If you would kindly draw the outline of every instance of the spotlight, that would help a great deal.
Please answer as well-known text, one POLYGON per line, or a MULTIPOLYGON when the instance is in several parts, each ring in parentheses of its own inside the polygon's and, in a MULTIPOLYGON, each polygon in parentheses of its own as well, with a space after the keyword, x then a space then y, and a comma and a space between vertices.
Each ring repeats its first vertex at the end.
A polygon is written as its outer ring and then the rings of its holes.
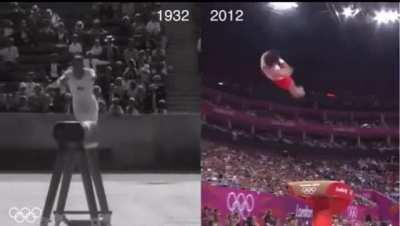
POLYGON ((225 84, 222 82, 218 82, 218 85, 223 86, 225 84))
POLYGON ((391 11, 386 10, 382 10, 380 11, 376 11, 373 19, 379 24, 385 23, 384 24, 392 22, 396 22, 399 18, 399 13, 393 10, 391 11))
POLYGON ((268 4, 270 5, 269 6, 275 10, 288 10, 293 9, 298 7, 298 3, 294 2, 272 2, 268 4))
POLYGON ((344 9, 343 7, 343 11, 342 14, 347 18, 356 16, 360 11, 360 9, 358 8, 354 9, 350 7, 345 7, 344 9))

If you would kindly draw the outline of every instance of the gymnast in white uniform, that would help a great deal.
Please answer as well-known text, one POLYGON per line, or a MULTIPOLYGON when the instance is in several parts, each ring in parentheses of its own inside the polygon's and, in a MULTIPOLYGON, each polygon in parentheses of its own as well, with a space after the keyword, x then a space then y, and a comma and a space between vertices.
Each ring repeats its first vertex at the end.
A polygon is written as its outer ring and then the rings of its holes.
POLYGON ((99 108, 98 103, 93 92, 96 75, 95 71, 92 69, 84 66, 83 59, 81 55, 75 55, 72 62, 72 67, 66 70, 63 75, 58 78, 55 85, 58 86, 66 86, 69 90, 71 94, 72 98, 72 104, 74 116, 77 121, 81 122, 82 126, 87 130, 92 130, 90 129, 97 125, 99 108))

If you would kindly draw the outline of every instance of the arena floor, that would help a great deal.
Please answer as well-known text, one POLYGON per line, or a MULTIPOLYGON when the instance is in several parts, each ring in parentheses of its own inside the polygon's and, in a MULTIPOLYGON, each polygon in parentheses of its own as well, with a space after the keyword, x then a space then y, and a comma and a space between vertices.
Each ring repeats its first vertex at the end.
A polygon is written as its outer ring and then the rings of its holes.
MULTIPOLYGON (((112 213, 112 226, 187 226, 195 226, 200 225, 200 174, 104 174, 103 178, 109 204, 112 213)), ((31 208, 38 207, 42 210, 47 192, 50 174, 0 174, 0 224, 10 226, 26 226, 39 225, 39 218, 33 223, 18 223, 8 215, 11 207, 16 207, 20 208, 25 207, 31 208)), ((79 175, 74 175, 69 194, 66 210, 87 210, 86 200, 84 196, 82 183, 79 175)), ((82 215, 79 218, 71 216, 71 219, 82 219, 82 215)), ((83 217, 88 219, 88 216, 84 215, 83 217)))

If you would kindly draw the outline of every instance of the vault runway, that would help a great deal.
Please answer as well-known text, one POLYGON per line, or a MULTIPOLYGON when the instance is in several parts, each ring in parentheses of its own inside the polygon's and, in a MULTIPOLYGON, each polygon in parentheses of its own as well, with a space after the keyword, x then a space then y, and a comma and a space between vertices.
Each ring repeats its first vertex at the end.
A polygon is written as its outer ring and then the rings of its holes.
MULTIPOLYGON (((200 226, 200 189, 200 174, 103 174, 104 184, 110 208, 112 212, 112 226, 200 226)), ((32 223, 25 222, 19 223, 11 217, 9 212, 10 208, 15 207, 20 209, 24 207, 31 209, 35 207, 43 208, 51 175, 49 174, 0 174, 0 225, 13 226, 25 226, 39 225, 40 218, 38 218, 32 223)), ((66 210, 88 210, 80 175, 75 174, 73 177, 66 207, 66 210)), ((88 215, 81 216, 70 216, 69 219, 89 219, 88 215)))

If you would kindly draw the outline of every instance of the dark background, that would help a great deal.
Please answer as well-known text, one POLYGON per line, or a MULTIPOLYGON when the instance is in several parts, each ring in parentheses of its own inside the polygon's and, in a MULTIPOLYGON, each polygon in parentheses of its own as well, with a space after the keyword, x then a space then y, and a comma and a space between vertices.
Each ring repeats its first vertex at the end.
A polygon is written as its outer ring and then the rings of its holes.
POLYGON ((364 10, 353 19, 339 21, 328 9, 326 3, 300 3, 298 8, 289 12, 279 15, 273 12, 267 7, 267 3, 208 3, 203 6, 203 23, 202 62, 204 74, 203 83, 207 86, 216 86, 217 82, 223 81, 225 85, 238 85, 242 91, 252 87, 256 93, 269 99, 278 98, 277 89, 260 73, 259 60, 262 53, 271 48, 278 49, 285 60, 295 68, 294 77, 297 82, 305 87, 306 91, 345 93, 358 96, 373 94, 386 101, 398 101, 399 67, 399 23, 378 25, 364 14, 374 15, 373 10, 388 6, 392 9, 398 9, 398 3, 360 3, 364 10), (211 9, 242 9, 244 13, 244 22, 209 22, 211 9))

